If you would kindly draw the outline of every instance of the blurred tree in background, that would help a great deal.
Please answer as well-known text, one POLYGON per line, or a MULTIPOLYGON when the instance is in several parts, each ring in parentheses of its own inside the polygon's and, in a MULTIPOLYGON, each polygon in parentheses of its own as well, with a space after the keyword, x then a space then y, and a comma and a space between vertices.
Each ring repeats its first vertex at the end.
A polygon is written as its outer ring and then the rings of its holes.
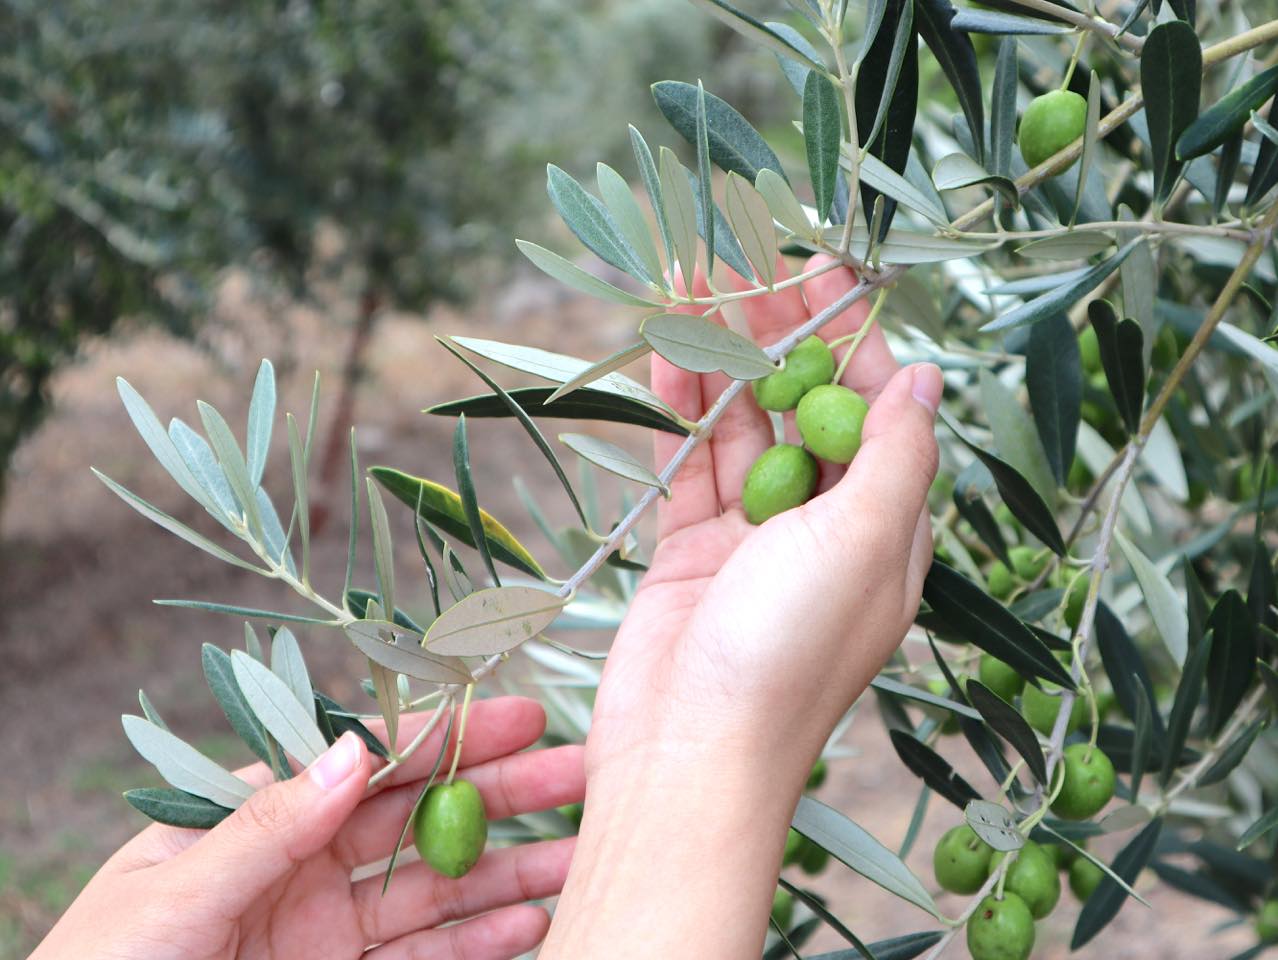
POLYGON ((598 129, 616 129, 613 118, 652 116, 646 84, 709 58, 710 29, 673 13, 681 0, 648 3, 472 0, 248 0, 210 4, 196 0, 2 0, 0 17, 0 483, 17 446, 47 410, 51 378, 89 336, 104 335, 122 318, 159 322, 182 334, 193 331, 219 273, 234 265, 306 299, 320 269, 335 269, 357 305, 347 379, 331 435, 343 435, 361 352, 380 306, 420 310, 436 299, 461 297, 477 265, 507 252, 521 217, 541 214, 544 162, 598 154, 598 129), (327 225, 343 241, 338 263, 321 262, 315 237, 327 225))

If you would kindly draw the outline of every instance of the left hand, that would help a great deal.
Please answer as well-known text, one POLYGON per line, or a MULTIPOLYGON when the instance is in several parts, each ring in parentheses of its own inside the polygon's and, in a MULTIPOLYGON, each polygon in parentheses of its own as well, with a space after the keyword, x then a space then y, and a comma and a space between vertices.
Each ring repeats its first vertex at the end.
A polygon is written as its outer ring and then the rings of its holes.
MULTIPOLYGON (((371 791, 366 789, 374 764, 362 741, 348 732, 306 770, 287 781, 267 785, 210 832, 152 825, 119 850, 94 877, 33 955, 33 960, 92 957, 137 960, 324 957, 381 960, 424 957, 514 958, 539 944, 549 924, 546 912, 525 902, 559 893, 576 838, 487 851, 470 874, 456 880, 441 876, 419 861, 399 867, 383 897, 381 872, 352 883, 352 870, 388 857, 440 748, 443 725, 404 764, 371 791)), ((532 700, 509 697, 475 703, 471 710, 459 766, 482 793, 490 820, 579 801, 584 791, 581 749, 573 746, 517 754, 539 738, 546 724, 543 710, 532 700)), ((422 727, 427 714, 404 715, 398 732, 401 748, 422 727)), ((240 772, 250 782, 269 783, 270 773, 261 765, 240 772)), ((369 725, 381 737, 385 728, 369 725)))

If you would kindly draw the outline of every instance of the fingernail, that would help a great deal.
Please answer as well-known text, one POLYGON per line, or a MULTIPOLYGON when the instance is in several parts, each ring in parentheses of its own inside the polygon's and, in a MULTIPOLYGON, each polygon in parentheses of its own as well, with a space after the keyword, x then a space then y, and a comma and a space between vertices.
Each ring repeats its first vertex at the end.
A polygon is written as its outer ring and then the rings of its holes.
POLYGON ((937 412, 942 394, 943 384, 941 372, 937 365, 929 363, 915 365, 912 377, 912 396, 934 416, 937 412))
POLYGON ((351 775, 358 763, 360 752, 360 744, 355 734, 347 731, 332 746, 313 763, 309 770, 310 777, 317 785, 326 790, 331 790, 351 775))

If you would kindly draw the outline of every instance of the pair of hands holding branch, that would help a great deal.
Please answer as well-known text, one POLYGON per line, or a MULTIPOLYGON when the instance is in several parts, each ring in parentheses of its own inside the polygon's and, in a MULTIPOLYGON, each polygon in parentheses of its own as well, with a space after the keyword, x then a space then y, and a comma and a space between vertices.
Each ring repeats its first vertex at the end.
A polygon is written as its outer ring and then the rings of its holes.
MULTIPOLYGON (((454 956, 482 960, 519 956, 546 938, 542 958, 756 956, 763 941, 787 828, 808 772, 830 731, 895 648, 914 617, 932 549, 925 497, 938 460, 932 422, 941 394, 940 372, 929 364, 900 370, 877 328, 864 338, 842 381, 871 401, 860 452, 846 471, 823 465, 820 496, 755 528, 747 524, 739 501, 749 464, 773 441, 771 422, 746 396, 737 398, 672 483, 672 498, 660 505, 658 543, 651 565, 611 648, 586 745, 522 752, 541 735, 545 717, 536 702, 513 697, 478 702, 472 710, 459 766, 482 793, 490 818, 500 818, 589 798, 578 838, 489 851, 463 879, 448 880, 419 863, 400 867, 383 898, 380 875, 351 882, 352 869, 387 857, 438 750, 440 734, 371 791, 372 760, 359 738, 346 734, 303 774, 262 790, 208 833, 153 825, 117 852, 92 880, 32 958, 66 958, 361 957, 383 960, 454 956), (563 889, 554 921, 527 901, 551 896, 563 889)), ((756 340, 772 342, 851 289, 851 271, 835 270, 773 295, 741 302, 756 340)), ((696 421, 729 382, 723 375, 693 375, 654 357, 652 387, 684 417, 696 421)), ((821 331, 827 340, 847 334, 863 323, 868 310, 860 303, 821 331)), ((400 722, 401 746, 426 720, 416 715, 400 722)), ((660 434, 655 459, 664 463, 679 440, 660 434)), ((268 783, 264 767, 241 774, 268 783)))

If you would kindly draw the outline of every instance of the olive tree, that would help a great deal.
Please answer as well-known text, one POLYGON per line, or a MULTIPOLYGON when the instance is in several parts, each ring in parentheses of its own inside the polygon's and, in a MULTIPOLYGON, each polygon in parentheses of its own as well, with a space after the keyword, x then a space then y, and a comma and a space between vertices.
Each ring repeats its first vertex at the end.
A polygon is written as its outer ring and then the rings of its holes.
MULTIPOLYGON (((581 244, 617 272, 607 278, 532 240, 518 244, 534 265, 576 290, 635 311, 632 345, 599 360, 457 335, 440 344, 482 382, 483 392, 429 410, 456 419, 449 485, 380 465, 361 473, 352 444, 349 570, 339 592, 325 593, 311 580, 307 483, 314 419, 286 418, 295 502, 280 516, 260 488, 274 415, 273 373, 264 362, 255 385, 244 448, 213 408, 201 407, 208 441, 183 425, 165 430, 130 385, 120 393, 144 440, 177 482, 243 545, 236 554, 105 481, 134 507, 208 553, 279 582, 314 608, 299 616, 202 601, 164 601, 269 624, 275 635, 270 667, 251 624, 243 651, 204 650, 211 690, 258 755, 284 775, 283 753, 307 763, 340 728, 357 727, 393 771, 439 723, 463 725, 472 694, 518 650, 534 662, 562 736, 582 733, 599 656, 563 640, 571 627, 614 628, 645 567, 636 525, 733 401, 798 412, 808 449, 832 460, 855 456, 855 441, 825 447, 804 431, 802 403, 881 324, 901 357, 934 360, 945 370, 941 470, 930 499, 936 554, 908 642, 870 685, 893 750, 922 784, 906 836, 876 839, 843 812, 806 795, 797 808, 785 861, 818 872, 831 857, 919 909, 931 927, 865 945, 831 905, 782 877, 767 956, 788 957, 822 924, 849 941, 838 957, 937 957, 962 936, 975 960, 1030 955, 1035 921, 1053 909, 1076 909, 1072 948, 1088 945, 1132 898, 1141 871, 1254 922, 1257 955, 1276 935, 1272 863, 1278 796, 1267 724, 1278 697, 1274 538, 1264 519, 1278 500, 1271 464, 1278 351, 1274 350, 1278 143, 1273 106, 1278 70, 1255 60, 1278 36, 1270 4, 1113 3, 1100 12, 1045 0, 1001 0, 996 9, 956 7, 947 0, 795 0, 765 21, 720 0, 693 3, 776 56, 802 151, 787 162, 741 113, 700 83, 658 82, 652 94, 677 137, 656 147, 634 126, 630 170, 597 167, 597 195, 556 165, 548 170, 551 202, 581 244), (469 453, 479 417, 515 418, 561 483, 575 522, 560 528, 522 491, 564 575, 477 504, 469 453), (432 720, 412 743, 394 753, 307 682, 295 631, 340 630, 368 662, 367 689, 393 736, 400 711, 433 704, 432 720), (775 343, 758 345, 714 319, 726 306, 793 286, 842 264, 859 277, 847 294, 775 343), (575 486, 538 422, 550 418, 616 422, 682 436, 677 453, 653 469, 638 452, 581 432, 557 436, 581 460, 625 485, 620 516, 599 511, 589 470, 575 486), (696 423, 621 371, 652 352, 689 371, 724 371, 730 384, 696 423), (410 509, 430 596, 418 602, 395 572, 386 495, 410 509), (934 855, 935 885, 903 862, 929 815, 951 825, 934 855), (857 335, 808 348, 829 320, 867 298, 874 303, 857 335), (367 590, 352 582, 366 503, 376 578, 367 590), (781 279, 777 257, 813 252, 832 258, 781 279), (495 367, 528 373, 549 385, 504 389, 495 367), (1087 840, 1112 834, 1123 844, 1112 860, 1088 849, 1087 840), (970 749, 983 772, 974 784, 951 764, 970 749), (699 271, 710 280, 700 295, 672 279, 699 271), (1082 906, 1059 907, 1061 868, 1082 906), (942 909, 936 888, 965 897, 942 909), (831 356, 800 361, 799 347, 831 356)), ((194 755, 143 701, 145 716, 125 718, 128 736, 174 787, 130 793, 133 805, 162 822, 211 826, 252 789, 194 755)), ((790 454, 802 494, 811 453, 790 454)), ((754 521, 789 505, 762 499, 754 521)), ((861 415, 847 398, 841 422, 861 415)))

